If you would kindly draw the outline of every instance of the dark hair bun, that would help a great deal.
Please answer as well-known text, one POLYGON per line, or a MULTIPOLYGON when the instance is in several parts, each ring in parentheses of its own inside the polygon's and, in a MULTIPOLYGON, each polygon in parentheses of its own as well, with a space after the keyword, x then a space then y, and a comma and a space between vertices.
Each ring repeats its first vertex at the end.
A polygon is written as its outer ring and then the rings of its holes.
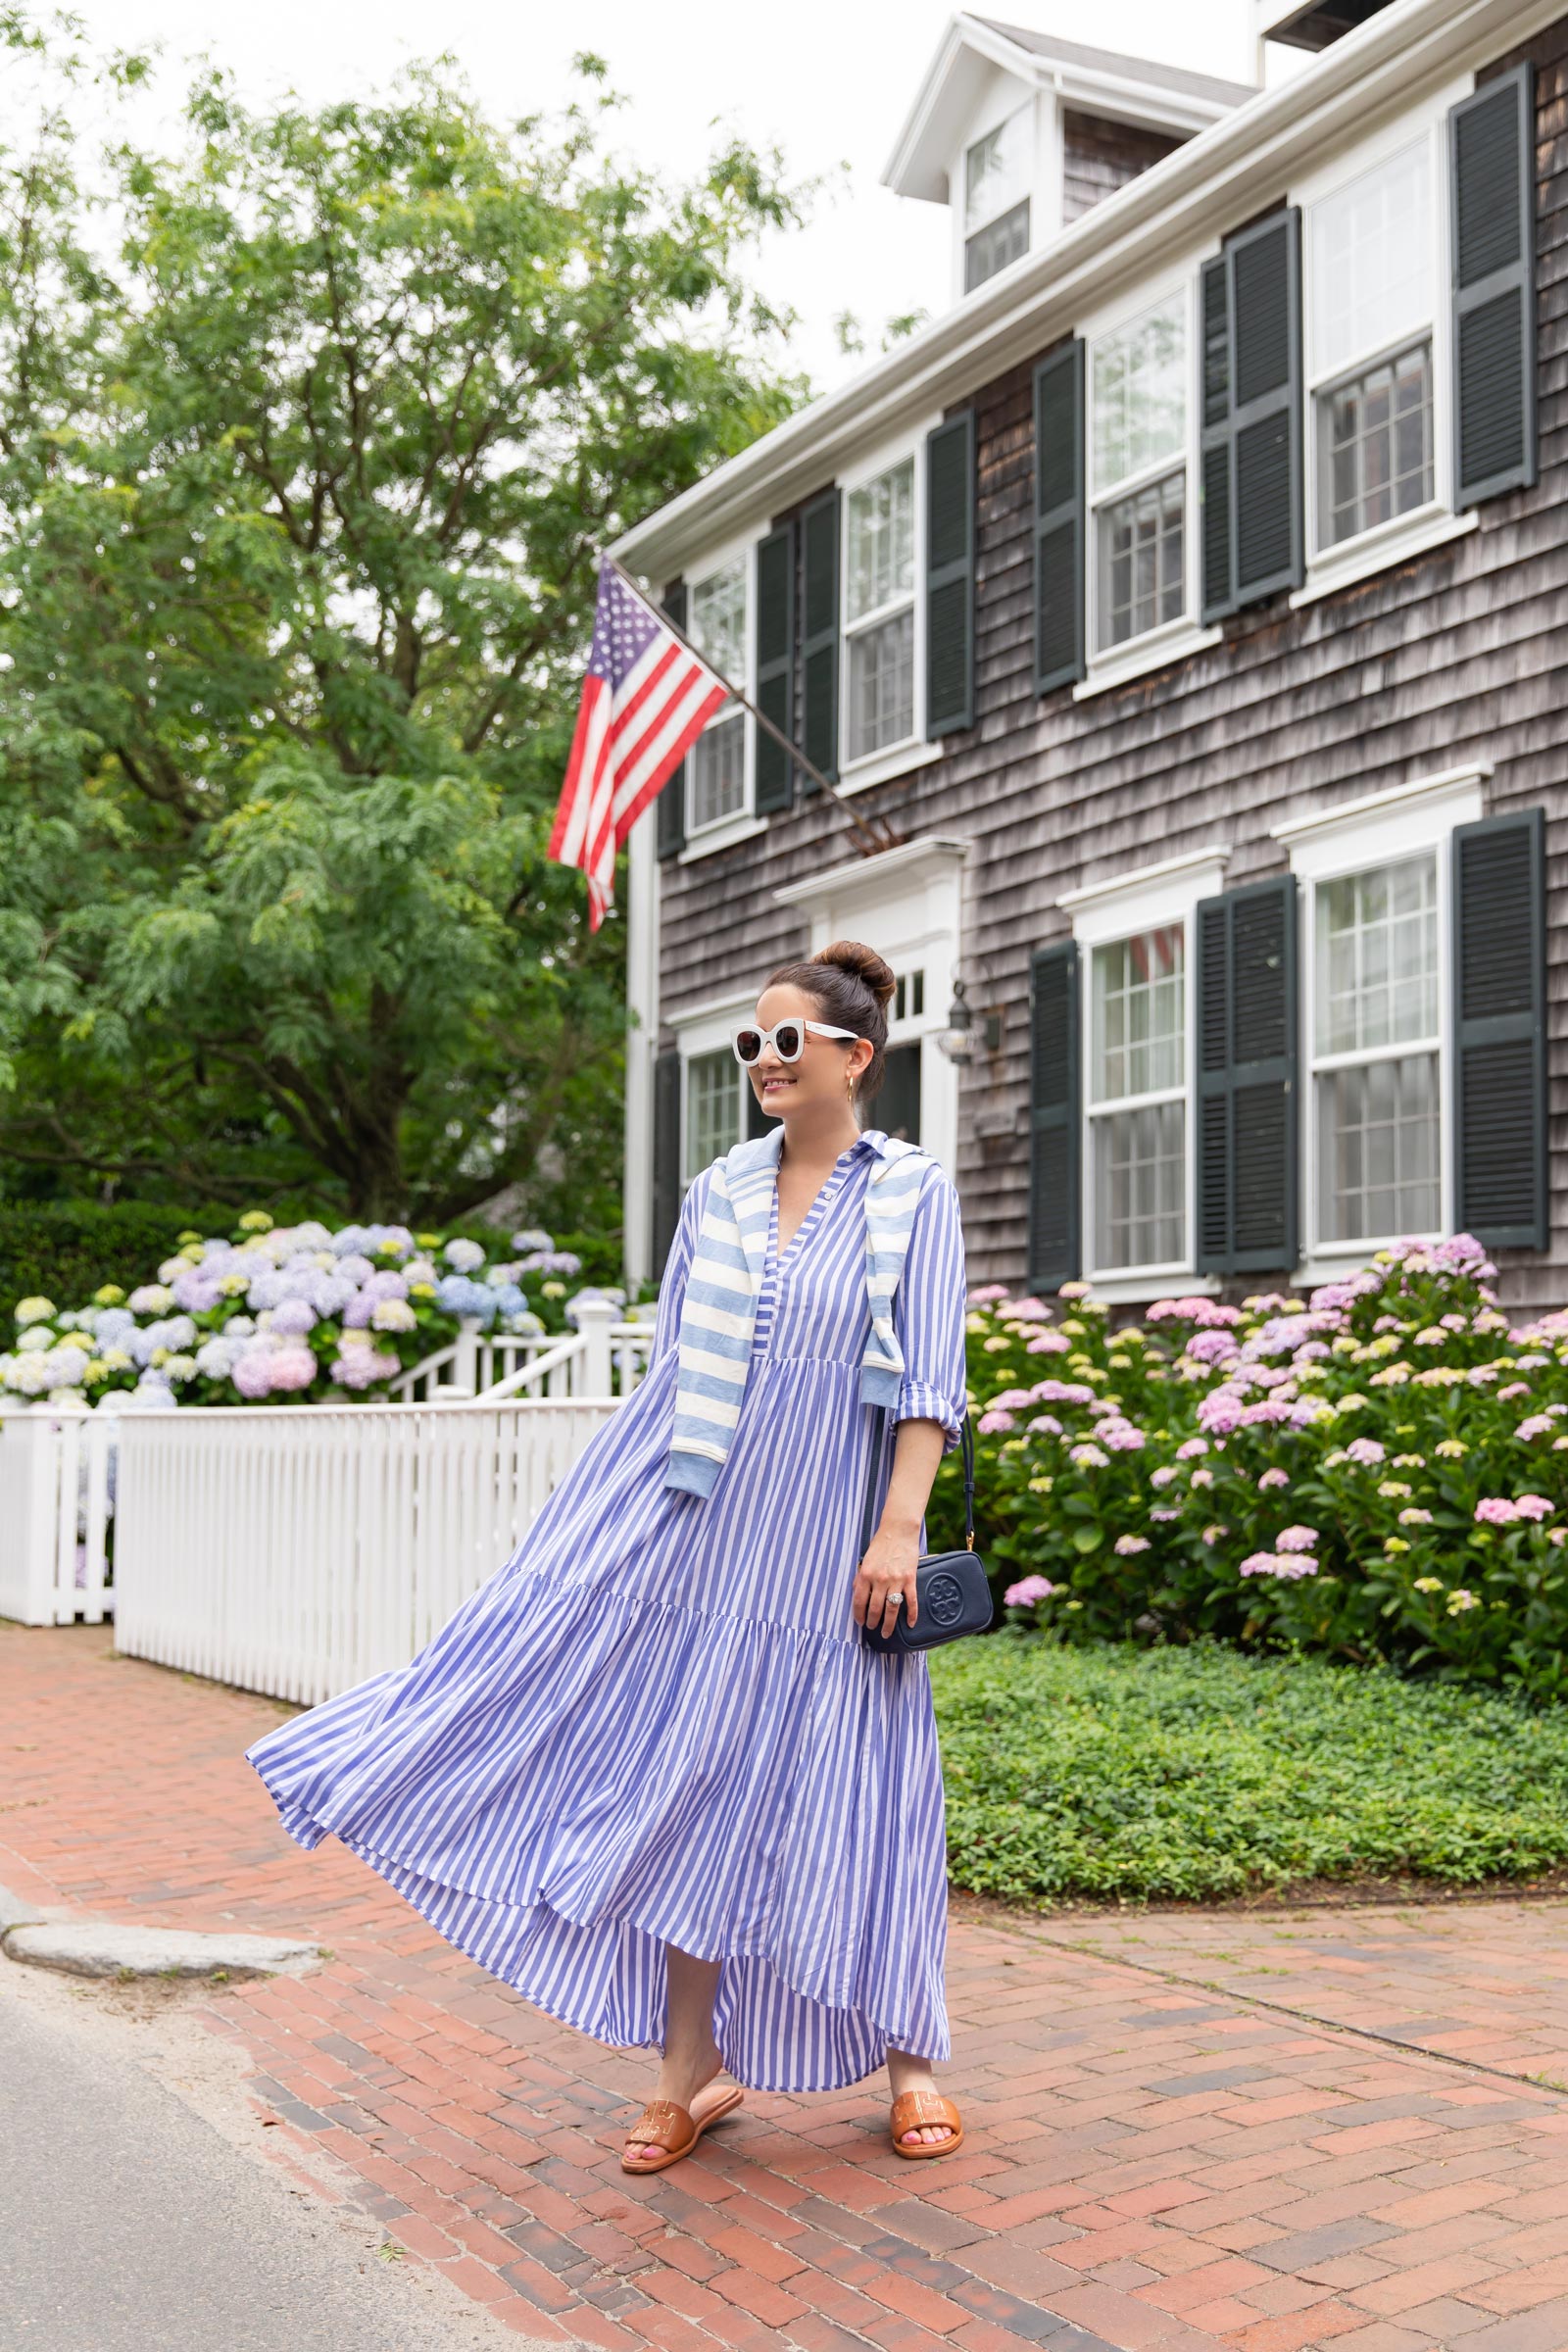
POLYGON ((813 963, 831 965, 861 981, 885 1011, 895 993, 895 975, 887 961, 869 946, 852 941, 838 941, 815 953, 808 960, 813 963))

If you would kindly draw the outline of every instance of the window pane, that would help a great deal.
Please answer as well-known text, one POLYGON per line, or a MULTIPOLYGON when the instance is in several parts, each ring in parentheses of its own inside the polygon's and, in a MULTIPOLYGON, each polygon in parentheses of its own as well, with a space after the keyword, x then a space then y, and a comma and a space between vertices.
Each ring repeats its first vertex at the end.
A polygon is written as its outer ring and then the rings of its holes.
POLYGON ((965 291, 969 292, 1028 251, 1030 236, 1030 201, 1026 198, 998 220, 969 236, 965 245, 965 291))
POLYGON ((1033 166, 1032 106, 1028 103, 968 149, 965 164, 965 230, 971 230, 1010 209, 1029 194, 1033 166))
POLYGON ((1100 1270, 1180 1262, 1185 1256, 1185 1102, 1181 1100, 1094 1119, 1095 1263, 1100 1270))
POLYGON ((1100 651, 1121 644, 1163 622, 1179 618, 1184 609, 1184 543, 1185 468, 1101 511, 1098 522, 1100 557, 1097 637, 1100 651))
POLYGON ((1095 344, 1093 369, 1094 445, 1096 485, 1102 490, 1164 457, 1176 455, 1184 445, 1186 406, 1185 299, 1178 297, 1095 344))
POLYGON ((912 457, 850 493, 848 501, 848 559, 847 618, 851 621, 913 592, 914 474, 912 457))
POLYGON ((908 738, 913 728, 913 612, 907 609, 892 618, 863 630, 849 639, 849 694, 848 758, 852 760, 908 738))
POLYGON ((1435 494, 1431 346, 1424 344, 1381 365, 1318 400, 1319 468, 1319 541, 1327 547, 1428 503, 1435 494))
POLYGON ((1427 855, 1320 884, 1316 888, 1315 1038, 1319 1054, 1345 1053, 1434 1037, 1439 1029, 1436 857, 1427 855))
POLYGON ((1101 1102, 1185 1085, 1184 925, 1176 923, 1094 950, 1092 988, 1091 1100, 1101 1102))
POLYGON ((1440 1115, 1437 1054, 1428 1053, 1319 1074, 1317 1080, 1320 1240, 1360 1241, 1435 1231, 1440 1223, 1440 1115))
POLYGON ((687 1064, 686 1179, 691 1179, 741 1140, 741 1069, 732 1053, 726 1049, 693 1057, 687 1064))
POLYGON ((698 583, 692 591, 690 633, 694 643, 723 676, 744 687, 746 625, 746 564, 743 558, 698 583))
POLYGON ((1310 225, 1314 373, 1327 373, 1413 328, 1426 326, 1432 318, 1430 144, 1424 139, 1312 207, 1310 225))
POLYGON ((691 755, 689 785, 689 825, 694 830, 743 808, 745 796, 744 760, 745 749, 744 717, 739 711, 713 721, 698 740, 691 755))

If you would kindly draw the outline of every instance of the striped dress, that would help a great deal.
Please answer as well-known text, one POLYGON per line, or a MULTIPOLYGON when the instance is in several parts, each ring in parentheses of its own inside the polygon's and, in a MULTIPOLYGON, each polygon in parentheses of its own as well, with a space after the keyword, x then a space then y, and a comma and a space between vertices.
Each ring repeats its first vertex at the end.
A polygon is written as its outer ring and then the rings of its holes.
MULTIPOLYGON (((713 2028, 729 2073, 757 2089, 842 2088, 875 2071, 891 2045, 934 2061, 951 2054, 945 1996, 946 1885, 943 1789, 926 1659, 867 1649, 850 1611, 874 1409, 858 1398, 867 1330, 864 1191, 874 1156, 864 1135, 839 1160, 787 1250, 778 1254, 776 1187, 747 1386, 727 1461, 706 1500, 663 1485, 674 1409, 679 1309, 711 1171, 691 1185, 663 1279, 649 1373, 549 1497, 516 1552, 406 1669, 374 1678, 270 1732, 248 1751, 294 1839, 308 1848, 332 1833, 402 1892, 444 1936, 552 2016, 616 2047, 662 2044, 667 1996, 663 1943, 721 1963, 713 2028)), ((894 1317, 906 1365, 896 1417, 940 1419, 955 1444, 965 1398, 963 1249, 955 1190, 936 1169, 922 1190, 894 1317)))

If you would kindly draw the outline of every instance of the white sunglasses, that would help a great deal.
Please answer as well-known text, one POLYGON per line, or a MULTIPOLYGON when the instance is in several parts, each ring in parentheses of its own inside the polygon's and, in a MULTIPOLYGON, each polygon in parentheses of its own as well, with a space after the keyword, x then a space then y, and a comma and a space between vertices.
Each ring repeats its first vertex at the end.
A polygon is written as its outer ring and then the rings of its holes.
POLYGON ((764 1047, 771 1045, 778 1058, 787 1063, 797 1061, 803 1054, 807 1031, 829 1038, 854 1041, 859 1033, 808 1019, 788 1018, 775 1023, 771 1029, 763 1029, 755 1024, 741 1025, 732 1035, 732 1047, 737 1059, 745 1066, 751 1066, 759 1060, 764 1047))

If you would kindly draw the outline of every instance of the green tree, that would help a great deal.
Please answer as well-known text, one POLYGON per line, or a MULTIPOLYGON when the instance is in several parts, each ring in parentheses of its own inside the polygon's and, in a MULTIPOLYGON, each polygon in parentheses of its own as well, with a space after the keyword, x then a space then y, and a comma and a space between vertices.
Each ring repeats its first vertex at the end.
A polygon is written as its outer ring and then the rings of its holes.
MULTIPOLYGON (((356 1214, 449 1218, 517 1182, 536 1211, 565 1204, 539 1166, 565 1167, 572 1224, 613 1200, 623 1020, 619 925, 589 936, 583 880, 543 858, 579 687, 600 547, 778 419, 803 394, 778 358, 788 326, 747 288, 745 251, 758 230, 798 217, 776 161, 731 144, 691 184, 670 189, 613 160, 602 65, 581 59, 582 96, 562 118, 492 124, 448 61, 412 72, 384 99, 253 113, 218 74, 196 80, 176 154, 111 149, 104 195, 89 200, 73 90, 138 79, 137 61, 95 61, 56 23, 68 87, 24 152, 0 151, 0 1162, 60 1182, 223 1199, 310 1194, 356 1214)), ((30 21, 0 13, 13 51, 43 39, 30 21)))

